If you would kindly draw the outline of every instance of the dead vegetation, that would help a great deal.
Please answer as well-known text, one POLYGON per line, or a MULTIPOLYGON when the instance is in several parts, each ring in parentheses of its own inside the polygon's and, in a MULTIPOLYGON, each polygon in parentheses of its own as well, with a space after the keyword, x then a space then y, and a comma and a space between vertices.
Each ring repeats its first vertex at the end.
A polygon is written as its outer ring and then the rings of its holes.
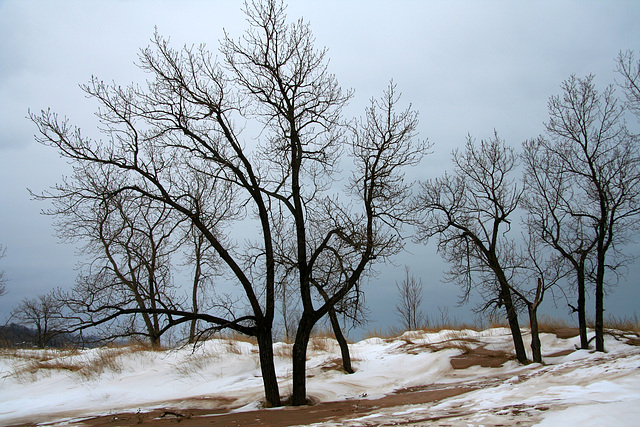
MULTIPOLYGON (((10 360, 11 371, 4 374, 18 377, 22 381, 33 381, 57 371, 75 375, 84 380, 90 380, 108 372, 118 373, 122 371, 124 357, 159 350, 143 344, 112 345, 90 350, 80 350, 76 348, 39 350, 31 349, 0 349, 0 357, 10 360)), ((504 351, 486 349, 479 340, 468 336, 463 330, 481 331, 479 325, 458 322, 423 328, 417 331, 403 331, 397 327, 384 330, 370 330, 365 338, 376 338, 388 343, 397 340, 404 342, 395 350, 415 355, 427 351, 433 352, 454 349, 460 353, 452 358, 453 367, 466 366, 472 358, 476 358, 475 364, 483 366, 497 366, 514 357, 504 351), (430 341, 429 334, 438 332, 438 341, 430 341)), ((255 339, 244 335, 229 333, 213 339, 218 342, 214 347, 195 346, 192 354, 176 365, 175 370, 178 375, 190 375, 205 369, 225 354, 252 355, 255 339)), ((327 358, 319 368, 323 371, 343 371, 337 343, 331 330, 316 330, 309 342, 309 350, 315 353, 327 353, 327 358)), ((608 334, 630 345, 640 346, 640 320, 635 316, 630 318, 608 318, 606 324, 608 334)), ((540 332, 556 334, 561 339, 577 336, 577 329, 564 320, 543 316, 540 321, 540 332)), ((292 344, 280 342, 274 345, 274 356, 287 359, 292 358, 292 344)))
POLYGON ((9 375, 14 375, 22 381, 35 381, 40 376, 45 376, 55 371, 62 371, 75 374, 86 381, 108 372, 120 373, 123 367, 121 359, 125 355, 131 355, 143 352, 149 351, 149 346, 133 345, 126 346, 111 346, 90 350, 80 350, 76 349, 66 350, 33 350, 22 349, 4 350, 0 353, 0 357, 9 359, 13 370, 9 375))
POLYGON ((628 332, 632 332, 640 335, 640 319, 636 313, 634 316, 616 317, 618 316, 608 316, 605 320, 605 328, 610 330, 614 330, 628 332))

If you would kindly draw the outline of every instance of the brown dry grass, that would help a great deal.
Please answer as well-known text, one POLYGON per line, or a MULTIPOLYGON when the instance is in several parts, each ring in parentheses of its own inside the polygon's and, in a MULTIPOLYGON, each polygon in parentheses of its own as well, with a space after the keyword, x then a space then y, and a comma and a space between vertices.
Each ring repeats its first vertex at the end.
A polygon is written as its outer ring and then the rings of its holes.
POLYGON ((84 379, 90 379, 107 372, 121 372, 122 368, 121 359, 123 355, 146 351, 150 351, 150 347, 137 345, 109 346, 87 352, 82 352, 76 349, 68 350, 4 350, 1 355, 10 359, 12 364, 12 374, 23 381, 35 381, 39 375, 47 375, 55 371, 63 371, 78 374, 84 379))
MULTIPOLYGON (((613 316, 609 316, 605 319, 604 324, 605 328, 628 332, 640 333, 640 319, 636 313, 632 316, 627 316, 621 317, 613 316)), ((593 325, 588 325, 591 327, 593 325)))
POLYGON ((311 338, 318 338, 335 339, 335 335, 332 329, 328 327, 317 327, 313 329, 311 334, 311 338))
POLYGON ((293 345, 288 343, 279 343, 278 345, 274 346, 274 356, 277 357, 286 358, 290 359, 292 356, 293 345))
POLYGON ((372 329, 367 331, 364 335, 364 339, 377 338, 384 340, 392 340, 396 339, 406 331, 400 328, 396 327, 391 327, 384 330, 380 329, 372 329))
POLYGON ((194 348, 194 352, 187 357, 179 364, 175 368, 177 373, 182 376, 188 376, 203 370, 219 359, 219 355, 213 351, 201 347, 197 354, 194 348))
MULTIPOLYGON (((365 339, 372 338, 379 338, 385 340, 393 340, 398 338, 404 334, 413 332, 420 333, 437 333, 445 330, 454 331, 471 330, 476 331, 480 331, 484 329, 482 325, 478 323, 465 322, 456 320, 451 321, 451 320, 446 319, 435 323, 430 323, 413 331, 398 327, 391 327, 387 329, 372 329, 367 332, 364 337, 365 339)), ((493 327, 502 327, 505 325, 494 325, 493 327)))
POLYGON ((337 346, 337 342, 334 338, 324 337, 312 337, 309 341, 309 349, 313 351, 320 352, 331 352, 337 346))
POLYGON ((576 325, 572 325, 568 323, 565 319, 552 318, 546 315, 542 315, 538 320, 538 324, 539 332, 544 333, 555 333, 560 330, 565 330, 577 327, 576 325))
POLYGON ((234 331, 225 331, 220 333, 218 337, 222 339, 239 342, 245 342, 253 344, 257 344, 257 340, 256 337, 250 336, 234 331))

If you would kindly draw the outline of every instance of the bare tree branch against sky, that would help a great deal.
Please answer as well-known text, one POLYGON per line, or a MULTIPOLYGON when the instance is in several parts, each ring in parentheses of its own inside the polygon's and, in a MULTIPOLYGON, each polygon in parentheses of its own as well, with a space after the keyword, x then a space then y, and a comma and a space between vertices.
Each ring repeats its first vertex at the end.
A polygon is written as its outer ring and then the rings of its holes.
MULTIPOLYGON (((418 1, 373 2, 364 0, 311 2, 291 0, 287 12, 291 18, 309 21, 318 47, 328 47, 329 68, 344 89, 354 88, 355 94, 345 113, 356 117, 391 78, 419 115, 419 135, 433 143, 432 152, 408 178, 412 179, 436 177, 451 168, 450 151, 463 146, 468 133, 480 139, 489 138, 495 128, 513 148, 544 131, 548 97, 560 92, 560 83, 572 74, 583 76, 594 73, 599 88, 615 82, 616 57, 620 51, 640 50, 640 4, 636 1, 597 2, 571 1, 514 2, 418 1)), ((47 107, 64 115, 90 135, 96 136, 95 106, 78 87, 94 76, 108 83, 143 83, 144 74, 134 66, 140 49, 148 45, 156 28, 176 46, 205 44, 215 52, 226 30, 238 35, 246 25, 239 1, 153 1, 113 2, 0 0, 0 241, 7 253, 0 266, 7 276, 7 294, 0 298, 0 321, 23 299, 58 287, 71 288, 76 277, 74 247, 57 242, 50 219, 38 213, 47 206, 31 200, 27 188, 40 193, 71 171, 55 152, 34 142, 34 125, 26 119, 28 112, 47 107)), ((445 268, 433 245, 407 245, 408 252, 397 257, 394 265, 385 266, 365 287, 367 305, 379 320, 370 327, 381 328, 397 323, 390 301, 395 301, 395 283, 404 277, 403 265, 411 265, 412 273, 423 280, 428 297, 423 310, 434 313, 438 306, 455 306, 458 290, 439 281, 445 268)), ((640 264, 635 264, 607 298, 607 309, 622 316, 640 313, 633 302, 640 300, 640 264)), ((463 318, 470 310, 450 311, 463 318)), ((627 120, 637 130, 635 117, 627 120)))

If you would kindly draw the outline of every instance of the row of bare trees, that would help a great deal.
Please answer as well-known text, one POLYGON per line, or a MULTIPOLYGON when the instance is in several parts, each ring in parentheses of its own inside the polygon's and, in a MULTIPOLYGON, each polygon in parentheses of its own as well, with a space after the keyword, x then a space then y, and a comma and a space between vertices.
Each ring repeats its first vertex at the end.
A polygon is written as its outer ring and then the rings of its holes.
MULTIPOLYGON (((273 0, 248 2, 245 7, 249 28, 239 40, 225 34, 217 58, 202 45, 176 50, 158 33, 140 54, 139 66, 150 75, 147 85, 122 87, 93 78, 82 89, 99 104, 98 116, 103 139, 92 139, 48 109, 29 116, 38 128, 38 141, 55 149, 74 166, 72 175, 38 198, 50 200, 61 238, 82 242, 86 263, 73 290, 57 299, 67 301, 69 331, 102 326, 114 335, 136 333, 147 337, 154 346, 173 326, 186 325, 192 341, 209 331, 228 329, 257 338, 266 402, 275 406, 282 404, 272 353, 277 309, 294 337, 292 405, 306 404, 306 352, 312 329, 327 315, 342 345, 346 371, 351 370, 338 316, 357 321, 362 314, 362 283, 375 265, 399 253, 403 247, 402 226, 408 222, 416 223, 418 241, 437 236, 439 250, 451 265, 450 278, 487 296, 487 305, 505 306, 519 361, 526 361, 517 315, 519 304, 525 304, 533 318, 546 290, 567 273, 556 257, 541 249, 552 246, 548 233, 539 227, 526 231, 528 258, 518 251, 514 238, 507 236, 518 207, 538 208, 536 195, 556 191, 528 180, 526 193, 513 177, 519 157, 496 136, 478 145, 470 136, 464 151, 454 151, 454 174, 424 182, 415 198, 403 170, 420 162, 429 145, 417 139, 417 111, 398 108, 399 96, 393 83, 367 107, 362 118, 348 121, 342 112, 353 93, 343 92, 327 67, 326 49, 317 50, 308 24, 301 20, 288 24, 283 3, 273 0), (171 268, 178 252, 185 254, 192 271, 189 295, 180 295, 171 268), (231 295, 217 293, 217 281, 234 286, 231 295), (533 290, 519 276, 526 260, 533 290), (336 189, 349 173, 342 191, 336 189)), ((637 181, 636 139, 623 130, 595 144, 593 183, 565 165, 584 171, 583 165, 571 163, 582 141, 553 133, 556 128, 552 97, 548 136, 525 144, 532 162, 550 144, 561 144, 557 178, 552 167, 531 166, 551 182, 573 176, 555 199, 573 203, 573 197, 600 197, 594 184, 607 198, 624 177, 624 200, 611 211, 608 198, 596 210, 568 212, 569 218, 579 217, 599 256, 587 252, 585 278, 604 284, 605 255, 623 241, 619 228, 634 225, 636 197, 630 187, 637 181), (628 169, 602 182, 597 167, 613 173, 613 164, 599 161, 613 157, 628 169), (613 216, 594 226, 598 212, 613 216), (601 239, 600 229, 612 234, 601 239), (625 148, 628 157, 617 157, 625 148)), ((598 96, 587 114, 615 129, 621 126, 621 109, 606 110, 598 96)), ((557 108, 570 115, 573 108, 562 103, 557 108)), ((577 119, 566 117, 568 127, 577 119)), ((591 85, 591 79, 574 81, 591 85)), ((574 110, 585 102, 577 99, 574 110)))
POLYGON ((495 133, 491 139, 477 142, 469 136, 464 150, 453 151, 453 173, 422 183, 413 208, 418 212, 416 241, 426 241, 433 237, 437 238, 438 251, 450 265, 447 279, 462 286, 463 301, 476 289, 482 296, 484 303, 481 309, 504 307, 513 338, 517 359, 524 364, 527 360, 518 318, 519 307, 527 308, 531 328, 533 360, 542 362, 538 332, 537 311, 547 291, 568 283, 576 289, 581 348, 588 348, 586 312, 586 292, 591 284, 595 297, 595 343, 597 351, 604 351, 604 288, 613 285, 634 256, 624 253, 625 245, 638 233, 640 225, 640 149, 638 136, 628 130, 625 120, 626 111, 638 112, 640 64, 629 51, 618 56, 618 68, 623 78, 622 87, 626 95, 626 105, 617 100, 613 84, 600 93, 596 88, 593 75, 582 78, 572 76, 561 84, 562 93, 551 97, 548 104, 549 116, 545 134, 524 142, 520 156, 495 133))

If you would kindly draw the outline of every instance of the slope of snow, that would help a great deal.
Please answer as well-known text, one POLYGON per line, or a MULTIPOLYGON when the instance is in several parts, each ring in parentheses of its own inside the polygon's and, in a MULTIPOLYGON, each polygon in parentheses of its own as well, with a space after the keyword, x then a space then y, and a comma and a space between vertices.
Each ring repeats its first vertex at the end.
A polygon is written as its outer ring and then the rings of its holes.
MULTIPOLYGON (((500 327, 483 331, 443 331, 436 333, 409 332, 394 340, 369 339, 350 345, 356 374, 346 375, 340 369, 339 350, 334 340, 315 338, 309 346, 307 391, 310 398, 318 402, 351 399, 376 399, 402 389, 428 386, 447 387, 462 385, 474 387, 475 391, 436 402, 382 409, 366 416, 340 422, 345 425, 375 425, 393 420, 430 420, 450 425, 508 424, 519 422, 544 425, 636 425, 640 412, 640 348, 625 344, 626 340, 607 335, 607 353, 602 354, 581 350, 562 356, 550 357, 555 353, 576 348, 577 338, 563 340, 550 333, 541 335, 546 365, 532 364, 524 366, 510 360, 498 368, 471 367, 459 370, 452 369, 450 359, 476 347, 511 352, 512 346, 509 331, 500 327)), ((49 422, 124 411, 144 411, 160 407, 197 407, 209 409, 245 410, 259 408, 263 393, 256 346, 250 343, 215 339, 198 346, 161 351, 121 349, 99 349, 71 352, 17 350, 0 354, 0 424, 49 422)), ((291 345, 277 343, 274 348, 281 393, 286 396, 291 390, 291 345)))

